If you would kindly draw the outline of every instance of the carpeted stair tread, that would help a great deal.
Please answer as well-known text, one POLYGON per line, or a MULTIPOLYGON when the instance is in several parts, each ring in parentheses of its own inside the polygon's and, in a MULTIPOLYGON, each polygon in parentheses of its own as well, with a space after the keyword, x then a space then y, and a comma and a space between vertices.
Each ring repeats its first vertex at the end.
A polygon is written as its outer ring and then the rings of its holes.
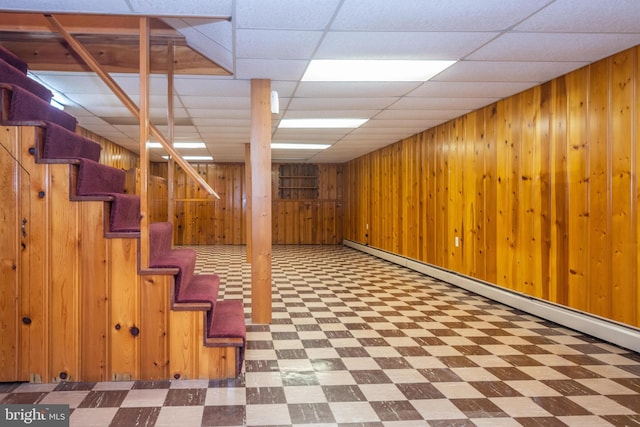
POLYGON ((22 60, 12 52, 5 48, 4 46, 0 45, 0 59, 4 61, 15 68, 21 73, 26 75, 27 71, 28 71, 28 67, 26 62, 22 60))
POLYGON ((111 195, 111 193, 124 193, 124 188, 126 175, 125 171, 105 165, 89 159, 81 159, 77 176, 77 184, 76 193, 80 196, 103 195, 111 195))
POLYGON ((150 224, 149 228, 150 250, 150 259, 153 260, 159 257, 163 254, 170 251, 172 249, 173 235, 173 225, 169 222, 156 222, 150 224))
POLYGON ((141 216, 140 213, 140 197, 136 195, 125 194, 121 193, 110 193, 114 200, 111 202, 110 223, 110 232, 140 232, 140 227, 141 216))
MULTIPOLYGON (((97 163, 100 157, 101 145, 80 135, 68 130, 63 127, 53 123, 48 123, 47 122, 42 155, 44 159, 87 159, 97 163)), ((110 191, 113 192, 121 192, 124 187, 124 182, 120 191, 110 191)))
POLYGON ((176 249, 172 249, 156 258, 150 259, 149 266, 153 268, 177 268, 179 271, 175 278, 175 294, 177 300, 182 293, 182 287, 189 283, 193 277, 193 273, 195 268, 196 254, 195 250, 188 248, 178 248, 176 249))
POLYGON ((74 133, 77 125, 77 119, 73 116, 52 106, 47 102, 23 88, 16 85, 7 85, 7 90, 10 90, 11 97, 10 108, 8 114, 8 120, 15 121, 45 121, 52 122, 74 133))
POLYGON ((36 81, 30 78, 15 67, 0 59, 0 82, 7 83, 19 86, 34 94, 46 102, 49 103, 52 97, 51 91, 36 81))
POLYGON ((187 285, 181 287, 179 295, 176 296, 176 302, 187 303, 210 303, 212 309, 216 306, 219 292, 220 279, 218 275, 212 274, 195 274, 187 285))
POLYGON ((207 334, 207 338, 242 338, 242 346, 239 347, 239 355, 237 368, 236 372, 240 372, 243 364, 246 344, 246 327, 245 322, 243 301, 238 299, 232 300, 222 300, 217 302, 213 311, 213 318, 209 323, 207 334))

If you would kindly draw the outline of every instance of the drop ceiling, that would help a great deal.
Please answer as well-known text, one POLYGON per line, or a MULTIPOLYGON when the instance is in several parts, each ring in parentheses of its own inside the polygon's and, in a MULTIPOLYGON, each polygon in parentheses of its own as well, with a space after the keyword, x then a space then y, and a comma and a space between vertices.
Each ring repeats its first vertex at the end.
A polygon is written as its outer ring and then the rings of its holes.
MULTIPOLYGON (((106 2, 31 0, 17 6, 14 0, 0 0, 0 13, 23 11, 62 14, 148 15, 159 19, 177 31, 189 46, 227 72, 215 74, 181 73, 174 76, 175 141, 204 141, 207 149, 182 151, 186 155, 211 154, 216 162, 244 162, 245 146, 250 140, 250 79, 271 79, 272 90, 278 92, 280 111, 272 116, 272 142, 331 144, 327 150, 272 150, 272 160, 342 163, 633 46, 640 44, 640 1, 634 0, 585 1, 579 0, 211 0, 166 1, 114 0, 106 2), (457 63, 426 82, 301 82, 301 78, 312 59, 364 59, 453 60, 457 63), (369 120, 358 129, 278 129, 279 120, 293 118, 365 118, 369 120)), ((68 99, 66 110, 78 118, 80 125, 133 151, 138 151, 138 128, 128 112, 93 72, 38 70, 33 74, 68 99)), ((151 117, 166 135, 167 77, 161 73, 151 75, 151 117)), ((113 72, 112 76, 137 103, 140 83, 137 74, 113 72)))

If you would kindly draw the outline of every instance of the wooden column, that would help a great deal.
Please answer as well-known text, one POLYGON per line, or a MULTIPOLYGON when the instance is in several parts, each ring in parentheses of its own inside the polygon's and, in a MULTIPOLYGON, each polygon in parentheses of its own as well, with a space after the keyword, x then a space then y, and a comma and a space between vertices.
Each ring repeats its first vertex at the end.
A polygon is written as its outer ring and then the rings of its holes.
POLYGON ((148 145, 150 129, 149 110, 149 82, 150 60, 149 56, 150 44, 150 30, 148 17, 142 17, 140 20, 140 37, 139 41, 140 45, 140 100, 139 130, 140 170, 140 212, 141 216, 140 233, 140 269, 144 270, 149 267, 149 256, 150 252, 149 241, 149 209, 148 196, 149 166, 148 145))
POLYGON ((252 323, 270 323, 272 319, 272 273, 271 269, 272 255, 272 224, 271 178, 270 174, 271 166, 271 120, 270 99, 271 87, 270 80, 262 79, 253 79, 251 83, 251 140, 250 144, 251 182, 251 236, 252 314, 252 323))
MULTIPOLYGON (((174 88, 174 58, 175 46, 173 40, 168 43, 167 62, 167 99, 168 105, 167 109, 168 131, 168 143, 174 148, 174 122, 174 98, 173 94, 174 88)), ((174 185, 175 161, 171 156, 168 161, 167 190, 168 194, 167 219, 168 222, 174 223, 175 213, 175 189, 174 185)))
POLYGON ((246 259, 247 263, 251 263, 251 248, 252 230, 251 226, 252 222, 251 195, 252 195, 251 188, 251 144, 247 143, 245 146, 245 204, 246 238, 246 259))

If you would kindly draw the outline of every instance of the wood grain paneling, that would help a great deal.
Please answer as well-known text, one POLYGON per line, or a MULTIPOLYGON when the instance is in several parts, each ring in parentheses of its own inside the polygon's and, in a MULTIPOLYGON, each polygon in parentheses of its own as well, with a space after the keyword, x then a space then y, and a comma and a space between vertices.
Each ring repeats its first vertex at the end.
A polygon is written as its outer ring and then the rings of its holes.
POLYGON ((640 259, 638 252, 640 217, 638 211, 640 154, 638 148, 638 123, 640 119, 640 47, 625 51, 351 161, 345 165, 345 238, 425 262, 510 289, 634 326, 640 325, 639 301, 640 259), (368 238, 362 231, 364 224, 371 224, 368 238), (421 178, 418 185, 414 179, 417 173, 421 178))
MULTIPOLYGON (((232 163, 203 163, 194 165, 200 174, 220 195, 221 199, 205 198, 197 187, 177 168, 175 176, 176 207, 174 220, 175 244, 184 245, 246 244, 246 181, 244 164, 232 163)), ((295 199, 291 189, 285 193, 285 199, 280 198, 278 187, 280 176, 281 164, 274 163, 271 167, 272 193, 272 244, 340 244, 343 238, 343 196, 346 179, 343 166, 334 164, 318 164, 318 181, 317 198, 305 199, 295 199)), ((151 169, 153 174, 163 178, 166 174, 166 167, 161 164, 154 164, 151 169)), ((155 194, 153 198, 164 196, 155 194)))
POLYGON ((19 127, 0 127, 0 176, 9 177, 5 184, 13 189, 2 194, 8 208, 0 210, 12 223, 0 231, 0 270, 3 285, 0 306, 0 365, 3 369, 1 381, 55 382, 60 381, 101 381, 135 379, 172 379, 170 357, 182 352, 193 356, 184 377, 227 378, 235 376, 235 348, 204 348, 203 343, 203 311, 185 312, 192 320, 186 332, 181 330, 185 326, 179 316, 170 318, 173 275, 139 275, 139 250, 137 238, 107 238, 104 234, 105 201, 70 200, 69 183, 75 166, 67 164, 37 164, 29 149, 42 136, 40 128, 31 126, 19 127), (191 337, 186 341, 181 339, 185 333, 191 337))

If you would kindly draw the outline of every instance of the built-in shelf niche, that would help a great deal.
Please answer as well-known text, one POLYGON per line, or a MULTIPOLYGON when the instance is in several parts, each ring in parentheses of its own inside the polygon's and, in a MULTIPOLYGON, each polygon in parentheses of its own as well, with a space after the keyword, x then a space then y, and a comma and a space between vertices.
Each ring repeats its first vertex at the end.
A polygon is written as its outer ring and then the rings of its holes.
POLYGON ((319 169, 317 164, 283 164, 279 166, 279 197, 282 199, 317 199, 319 192, 319 169))

